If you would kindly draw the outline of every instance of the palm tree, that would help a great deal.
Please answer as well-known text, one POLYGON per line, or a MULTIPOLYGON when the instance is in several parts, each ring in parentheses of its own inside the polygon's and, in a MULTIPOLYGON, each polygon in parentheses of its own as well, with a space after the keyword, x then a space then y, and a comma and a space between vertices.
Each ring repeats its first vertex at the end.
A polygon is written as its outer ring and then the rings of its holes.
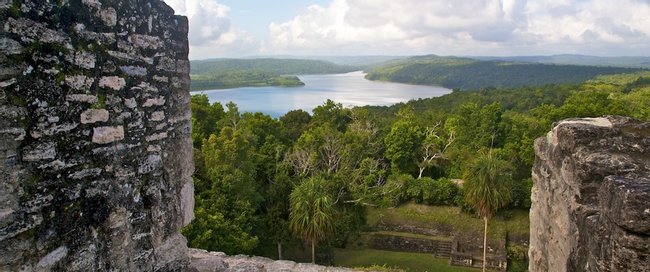
POLYGON ((507 205, 511 199, 510 188, 511 190, 510 182, 509 165, 505 161, 494 158, 490 154, 486 155, 481 155, 471 164, 466 173, 464 187, 466 202, 475 209, 480 216, 484 218, 483 264, 483 271, 486 271, 487 234, 488 219, 499 209, 507 205))
POLYGON ((312 177, 299 185, 294 189, 290 195, 290 209, 289 224, 292 231, 306 242, 311 242, 312 263, 315 263, 315 249, 317 242, 326 238, 334 229, 333 218, 334 208, 332 199, 327 193, 324 185, 325 179, 317 177, 312 177))

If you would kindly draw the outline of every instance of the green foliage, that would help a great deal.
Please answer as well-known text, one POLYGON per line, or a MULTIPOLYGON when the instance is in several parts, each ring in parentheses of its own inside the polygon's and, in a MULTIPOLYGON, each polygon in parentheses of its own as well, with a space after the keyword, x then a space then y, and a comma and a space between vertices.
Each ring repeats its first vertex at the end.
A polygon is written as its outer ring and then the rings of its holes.
POLYGON ((203 140, 206 139, 211 135, 219 132, 220 130, 219 120, 226 116, 222 105, 218 101, 210 105, 207 95, 202 94, 200 95, 192 95, 190 102, 190 106, 192 113, 192 135, 193 143, 195 148, 200 148, 203 140))
POLYGON ((473 161, 467 171, 465 177, 465 182, 463 186, 467 203, 482 217, 489 217, 501 208, 505 207, 511 201, 511 194, 510 190, 511 186, 510 168, 507 162, 493 157, 489 155, 482 154, 473 161))
MULTIPOLYGON (((481 231, 481 220, 462 212, 493 212, 508 202, 510 208, 523 209, 508 211, 514 224, 502 223, 498 215, 488 227, 490 237, 503 237, 506 227, 509 234, 526 235, 528 228, 524 209, 530 208, 531 173, 534 159, 533 142, 551 129, 552 124, 563 118, 624 114, 650 121, 650 74, 639 74, 602 76, 581 85, 551 85, 506 89, 490 88, 478 91, 459 91, 440 97, 416 100, 387 107, 346 108, 330 100, 314 109, 314 117, 302 110, 291 111, 277 120, 260 113, 240 113, 235 104, 210 103, 206 95, 192 96, 191 103, 196 172, 195 177, 196 220, 183 230, 191 246, 235 253, 269 253, 276 248, 276 243, 287 245, 290 252, 297 252, 295 238, 304 236, 292 233, 290 195, 310 181, 318 184, 319 195, 327 196, 332 224, 327 226, 325 245, 342 246, 355 237, 367 220, 370 226, 381 220, 400 222, 425 227, 433 222, 464 230, 470 224, 473 231, 481 231), (390 207, 399 214, 386 213, 380 217, 363 211, 369 207, 390 207), (433 205, 455 205, 459 207, 419 206, 415 209, 407 201, 433 205), (464 177, 465 188, 457 188, 451 180, 464 177), (426 154, 436 154, 436 160, 424 164, 426 154), (481 195, 489 195, 485 203, 479 202, 481 195), (499 198, 489 196, 493 192, 499 192, 499 198), (417 180, 419 167, 423 175, 417 180), (496 188, 492 190, 481 190, 476 188, 496 188), (483 154, 490 149, 492 156, 483 154)), ((458 60, 443 65, 471 65, 468 61, 458 60)))
POLYGON ((283 59, 217 59, 215 60, 207 60, 191 61, 191 89, 194 91, 212 89, 252 86, 286 86, 288 87, 305 85, 297 77, 288 75, 309 74, 320 74, 341 73, 354 71, 360 68, 353 66, 338 65, 330 62, 311 60, 283 59))
POLYGON ((319 177, 312 177, 303 182, 294 189, 290 196, 290 208, 289 225, 292 231, 305 242, 311 242, 312 246, 312 263, 315 260, 314 249, 316 243, 325 239, 334 232, 334 220, 333 216, 335 211, 332 197, 330 197, 327 191, 324 179, 319 177))
POLYGON ((448 205, 453 204, 458 191, 457 187, 449 178, 442 178, 438 180, 434 180, 426 177, 424 178, 410 180, 407 186, 406 193, 409 199, 416 202, 416 203, 432 205, 448 205))
POLYGON ((414 179, 411 175, 405 174, 393 174, 388 177, 386 184, 383 187, 383 199, 386 204, 392 206, 396 206, 400 204, 407 199, 408 195, 407 192, 408 184, 413 183, 414 179))
POLYGON ((431 254, 423 253, 414 253, 387 251, 370 249, 355 250, 347 249, 335 249, 335 255, 334 264, 338 266, 353 267, 356 269, 360 266, 367 267, 368 271, 384 271, 395 272, 404 271, 423 272, 427 271, 446 272, 471 272, 476 270, 472 268, 460 267, 453 267, 449 265, 447 259, 432 258, 431 254))
POLYGON ((424 132, 422 130, 414 121, 414 114, 411 108, 403 108, 398 114, 399 120, 394 123, 384 141, 386 148, 385 156, 391 161, 391 167, 392 171, 402 173, 414 173, 416 168, 415 164, 417 152, 422 142, 425 138, 424 132))
POLYGON ((302 110, 293 110, 288 112, 279 119, 282 129, 284 136, 285 137, 292 142, 297 140, 301 135, 307 126, 310 122, 312 117, 306 112, 302 110))
POLYGON ((482 61, 465 58, 429 56, 419 56, 406 59, 390 62, 370 70, 367 75, 368 79, 427 85, 437 85, 449 88, 474 89, 482 89, 490 87, 498 87, 502 88, 532 86, 539 86, 551 84, 581 83, 599 75, 627 73, 638 71, 641 69, 589 66, 567 65, 555 65, 531 63, 513 63, 497 61, 482 61))
POLYGON ((521 181, 515 181, 512 186, 511 193, 512 200, 511 201, 510 206, 514 208, 518 208, 529 209, 531 206, 531 191, 533 183, 532 179, 528 178, 521 181))
POLYGON ((507 271, 512 272, 523 272, 528 271, 528 264, 527 259, 528 251, 528 247, 520 245, 512 245, 507 247, 507 251, 508 267, 507 271))

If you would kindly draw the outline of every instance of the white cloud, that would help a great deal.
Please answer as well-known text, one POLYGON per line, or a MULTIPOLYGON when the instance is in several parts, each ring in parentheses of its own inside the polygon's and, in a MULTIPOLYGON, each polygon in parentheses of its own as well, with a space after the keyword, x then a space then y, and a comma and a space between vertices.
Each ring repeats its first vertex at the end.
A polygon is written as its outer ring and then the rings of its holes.
POLYGON ((267 53, 288 54, 426 54, 472 55, 476 54, 511 55, 572 53, 623 55, 628 54, 650 54, 650 7, 648 0, 467 0, 463 1, 451 0, 424 1, 420 0, 332 0, 328 6, 312 6, 289 21, 269 24, 270 40, 263 45, 267 53))
POLYGON ((190 59, 199 59, 213 57, 220 57, 238 55, 245 55, 252 51, 256 51, 258 46, 256 40, 247 31, 231 26, 231 21, 228 15, 230 8, 213 0, 165 0, 165 2, 173 8, 177 14, 188 16, 189 22, 189 33, 190 55, 190 59))

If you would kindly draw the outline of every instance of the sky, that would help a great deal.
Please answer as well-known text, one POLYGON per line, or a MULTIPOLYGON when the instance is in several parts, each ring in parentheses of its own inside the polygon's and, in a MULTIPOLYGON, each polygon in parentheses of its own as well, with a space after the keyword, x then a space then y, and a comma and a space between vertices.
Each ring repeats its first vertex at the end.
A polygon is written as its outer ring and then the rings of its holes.
POLYGON ((602 56, 650 56, 650 0, 301 0, 163 0, 179 14, 188 16, 190 24, 190 59, 288 55, 304 56, 383 55, 397 56, 433 54, 447 56, 519 56, 569 54, 578 54, 602 56))

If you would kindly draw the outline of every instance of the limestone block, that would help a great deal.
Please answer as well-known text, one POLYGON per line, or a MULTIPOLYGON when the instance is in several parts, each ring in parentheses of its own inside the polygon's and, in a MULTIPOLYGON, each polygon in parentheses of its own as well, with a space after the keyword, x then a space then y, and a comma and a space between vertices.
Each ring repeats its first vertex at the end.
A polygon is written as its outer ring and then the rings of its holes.
POLYGON ((120 66, 120 70, 127 74, 127 75, 134 76, 145 76, 147 75, 147 71, 146 67, 136 66, 120 66))
POLYGON ((93 133, 92 140, 93 143, 101 144, 105 144, 110 143, 124 139, 124 128, 121 126, 117 126, 113 127, 97 127, 93 129, 93 133))
POLYGON ((137 103, 135 99, 136 98, 124 98, 124 102, 125 106, 131 109, 137 107, 137 103))
POLYGON ((148 142, 150 142, 162 140, 167 138, 168 136, 169 135, 165 132, 160 132, 162 133, 153 134, 149 136, 146 136, 145 139, 148 142))
POLYGON ((116 76, 109 76, 105 77, 102 77, 99 81, 99 87, 104 88, 109 88, 115 90, 120 90, 126 86, 126 82, 123 78, 116 76))
POLYGON ((151 121, 161 121, 165 119, 165 115, 163 111, 156 111, 152 113, 149 119, 151 121))
MULTIPOLYGON (((65 80, 66 85, 73 89, 78 90, 84 91, 89 90, 92 85, 94 81, 93 79, 88 77, 84 75, 77 75, 73 76, 66 76, 64 82, 65 80)), ((94 103, 96 102, 92 102, 90 103, 94 103)))
POLYGON ((46 143, 41 143, 32 148, 26 147, 23 152, 23 161, 32 161, 47 160, 54 159, 57 153, 56 150, 56 144, 52 142, 44 142, 46 143))
POLYGON ((5 53, 3 54, 10 55, 21 54, 23 50, 23 48, 20 44, 20 43, 12 39, 6 37, 2 37, 1 39, 0 37, 0 52, 5 53))
POLYGON ((151 172, 161 168, 162 166, 162 159, 160 155, 150 155, 146 157, 146 158, 140 165, 138 171, 138 172, 142 174, 151 172))
POLYGON ((67 256, 68 252, 68 248, 64 246, 61 246, 56 249, 48 254, 40 260, 37 264, 37 268, 42 269, 46 269, 51 267, 61 260, 62 259, 67 256))
POLYGON ((137 34, 134 34, 130 36, 130 40, 132 44, 136 47, 146 49, 158 49, 161 47, 163 43, 159 37, 154 36, 137 34))
POLYGON ((188 252, 189 258, 190 256, 191 267, 195 269, 199 272, 223 272, 228 268, 228 264, 223 260, 223 256, 215 253, 200 249, 195 249, 191 248, 188 252))
POLYGON ((69 38, 65 33, 47 28, 46 25, 26 18, 12 19, 14 18, 8 18, 5 27, 5 31, 23 36, 24 40, 31 41, 35 40, 46 43, 55 43, 69 45, 69 38))
POLYGON ((142 106, 145 107, 160 106, 164 105, 166 101, 165 98, 166 97, 160 96, 156 98, 151 98, 146 100, 143 104, 142 106))
POLYGON ((82 112, 80 117, 82 125, 83 124, 89 124, 99 122, 104 122, 108 121, 109 117, 109 113, 107 110, 103 109, 89 109, 83 112, 82 112))
POLYGON ((80 102, 93 104, 98 102, 98 97, 94 95, 80 94, 70 94, 65 96, 67 101, 76 102, 80 102))
POLYGON ((95 65, 96 59, 94 54, 90 52, 84 51, 79 51, 74 54, 74 58, 73 63, 78 66, 87 69, 91 69, 95 67, 95 65))
POLYGON ((98 14, 100 18, 107 26, 112 27, 116 25, 117 21, 117 13, 115 9, 111 7, 108 7, 110 8, 100 10, 98 14))

